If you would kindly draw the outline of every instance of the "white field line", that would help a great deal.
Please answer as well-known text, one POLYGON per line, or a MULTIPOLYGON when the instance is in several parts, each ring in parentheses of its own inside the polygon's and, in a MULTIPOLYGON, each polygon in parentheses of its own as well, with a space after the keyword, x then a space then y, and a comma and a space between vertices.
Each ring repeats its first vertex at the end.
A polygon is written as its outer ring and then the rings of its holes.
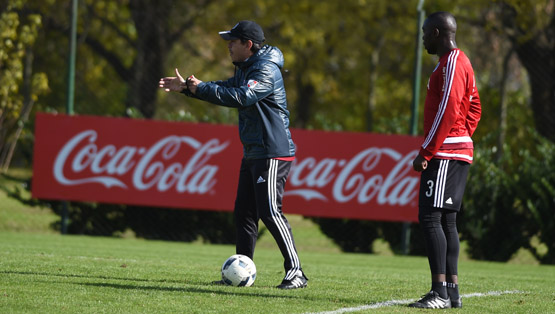
MULTIPOLYGON (((313 314, 336 314, 361 311, 369 309, 375 309, 379 308, 392 306, 397 305, 404 305, 416 301, 413 299, 408 299, 406 300, 392 300, 381 302, 365 305, 354 307, 343 308, 332 311, 318 312, 313 314)), ((505 294, 516 294, 525 293, 522 291, 516 290, 506 291, 492 291, 484 293, 474 293, 464 294, 460 297, 467 298, 474 297, 497 296, 505 294)))

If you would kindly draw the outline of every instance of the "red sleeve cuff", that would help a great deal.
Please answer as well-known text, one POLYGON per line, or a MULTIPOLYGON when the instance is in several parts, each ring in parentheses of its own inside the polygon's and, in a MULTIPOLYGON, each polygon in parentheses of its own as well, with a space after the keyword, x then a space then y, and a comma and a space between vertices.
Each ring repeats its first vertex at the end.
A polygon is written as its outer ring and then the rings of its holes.
POLYGON ((434 154, 430 152, 423 148, 421 148, 419 154, 423 157, 428 161, 429 161, 433 158, 434 154))

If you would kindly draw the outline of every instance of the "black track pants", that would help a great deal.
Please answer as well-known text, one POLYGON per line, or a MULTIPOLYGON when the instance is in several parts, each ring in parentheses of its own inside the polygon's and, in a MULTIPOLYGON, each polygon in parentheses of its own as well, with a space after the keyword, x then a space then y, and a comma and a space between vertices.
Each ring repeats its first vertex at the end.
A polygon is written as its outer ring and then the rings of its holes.
POLYGON ((258 220, 261 219, 274 238, 284 258, 284 267, 286 272, 285 279, 290 280, 301 267, 290 226, 282 211, 282 199, 286 180, 291 166, 291 162, 272 159, 265 159, 249 160, 243 159, 241 164, 237 194, 234 210, 237 234, 236 252, 253 258, 255 246, 258 235, 258 220))

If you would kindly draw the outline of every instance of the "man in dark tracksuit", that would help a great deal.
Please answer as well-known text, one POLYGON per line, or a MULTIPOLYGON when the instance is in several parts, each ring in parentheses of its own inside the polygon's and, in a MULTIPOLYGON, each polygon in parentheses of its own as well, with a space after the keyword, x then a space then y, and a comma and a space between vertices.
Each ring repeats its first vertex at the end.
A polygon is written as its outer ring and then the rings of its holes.
POLYGON ((290 226, 281 209, 285 183, 295 154, 295 148, 289 129, 289 116, 283 79, 280 70, 283 66, 284 60, 282 52, 276 47, 262 44, 265 40, 262 28, 253 21, 240 21, 229 31, 220 32, 221 37, 228 41, 228 47, 236 72, 232 78, 222 81, 203 82, 191 75, 185 81, 176 68, 176 77, 168 77, 160 79, 160 87, 168 91, 182 92, 188 95, 214 104, 238 109, 239 117, 239 133, 244 150, 234 211, 237 231, 236 253, 248 256, 252 259, 258 234, 258 220, 261 219, 274 237, 284 258, 285 277, 278 288, 291 289, 306 287, 308 280, 302 270, 290 226))

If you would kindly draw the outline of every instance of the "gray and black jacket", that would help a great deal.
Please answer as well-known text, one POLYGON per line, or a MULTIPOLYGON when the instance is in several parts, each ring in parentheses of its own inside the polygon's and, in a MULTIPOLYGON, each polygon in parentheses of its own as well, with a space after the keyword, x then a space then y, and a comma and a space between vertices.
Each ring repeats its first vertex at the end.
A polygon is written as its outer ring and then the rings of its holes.
POLYGON ((289 128, 289 115, 283 78, 280 70, 283 66, 284 60, 282 52, 276 47, 265 45, 259 51, 244 62, 234 62, 237 71, 233 77, 225 81, 202 82, 198 86, 195 97, 214 104, 238 109, 239 117, 239 134, 243 147, 245 159, 262 159, 280 157, 291 157, 295 155, 295 146, 292 140, 289 128))

